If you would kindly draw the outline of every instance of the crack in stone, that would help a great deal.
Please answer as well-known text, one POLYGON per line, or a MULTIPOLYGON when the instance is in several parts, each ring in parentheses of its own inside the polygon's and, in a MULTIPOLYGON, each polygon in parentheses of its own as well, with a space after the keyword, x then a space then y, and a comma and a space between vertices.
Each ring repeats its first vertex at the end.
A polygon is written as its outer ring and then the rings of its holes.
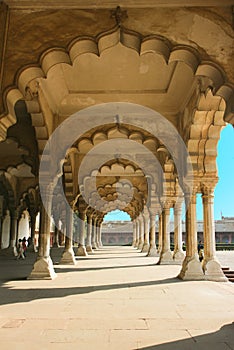
POLYGON ((11 320, 4 324, 1 328, 18 328, 27 320, 25 319, 14 319, 12 320, 11 320))
POLYGON ((196 343, 197 343, 196 339, 195 339, 191 333, 190 333, 188 329, 185 329, 185 330, 189 335, 192 340, 196 343))
POLYGON ((227 345, 227 346, 230 350, 234 350, 233 347, 231 347, 227 342, 223 343, 227 345))

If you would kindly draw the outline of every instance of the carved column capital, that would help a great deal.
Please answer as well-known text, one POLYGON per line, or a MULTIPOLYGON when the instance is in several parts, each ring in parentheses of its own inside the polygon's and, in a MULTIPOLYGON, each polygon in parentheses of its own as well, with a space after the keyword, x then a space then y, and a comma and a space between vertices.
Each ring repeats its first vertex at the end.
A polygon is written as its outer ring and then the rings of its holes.
POLYGON ((205 186, 204 183, 201 189, 202 193, 202 197, 203 196, 213 197, 214 195, 214 186, 212 185, 206 184, 205 186))

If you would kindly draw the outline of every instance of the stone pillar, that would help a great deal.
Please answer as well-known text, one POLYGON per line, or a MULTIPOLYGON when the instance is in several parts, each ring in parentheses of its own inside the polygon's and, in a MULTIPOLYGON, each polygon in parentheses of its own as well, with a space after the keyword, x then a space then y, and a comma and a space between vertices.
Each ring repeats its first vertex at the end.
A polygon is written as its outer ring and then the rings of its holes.
POLYGON ((138 220, 139 226, 139 241, 137 249, 139 249, 141 251, 143 247, 144 243, 144 222, 142 214, 141 213, 138 220))
POLYGON ((87 235, 86 250, 88 253, 92 253, 93 252, 92 247, 92 213, 89 212, 87 215, 87 235))
POLYGON ((160 213, 158 221, 159 232, 158 237, 158 244, 157 253, 160 254, 161 254, 162 249, 163 235, 163 220, 162 213, 160 213))
POLYGON ((134 247, 135 249, 136 245, 136 223, 134 219, 133 221, 133 238, 132 247, 134 247))
POLYGON ((216 258, 216 253, 215 230, 214 215, 213 211, 214 199, 213 190, 207 189, 205 193, 204 192, 202 196, 203 206, 203 222, 204 222, 203 226, 204 240, 204 251, 203 268, 205 275, 205 279, 215 281, 228 281, 224 274, 221 268, 220 264, 216 258))
POLYGON ((2 195, 0 195, 0 250, 2 247, 2 232, 3 216, 3 212, 4 196, 2 195))
POLYGON ((96 244, 98 248, 101 248, 102 247, 101 238, 101 221, 99 217, 96 222, 96 244))
POLYGON ((96 227, 97 217, 95 216, 93 216, 92 221, 92 249, 97 249, 96 236, 96 227))
POLYGON ((155 222, 156 212, 150 210, 149 212, 150 216, 150 230, 149 234, 150 238, 150 245, 149 250, 147 256, 152 257, 158 256, 157 255, 157 251, 155 237, 155 222))
POLYGON ((58 248, 59 246, 59 214, 58 216, 57 214, 53 216, 54 221, 55 225, 54 237, 53 246, 54 248, 58 248))
POLYGON ((174 211, 174 251, 173 258, 175 262, 179 263, 179 264, 183 262, 184 258, 184 254, 182 248, 182 223, 181 219, 182 213, 182 202, 178 202, 175 204, 174 211))
POLYGON ((43 198, 45 203, 41 205, 40 217, 39 240, 39 250, 37 259, 35 263, 32 271, 28 278, 29 279, 52 279, 56 277, 56 274, 54 270, 52 261, 50 257, 50 225, 51 217, 52 193, 53 193, 52 189, 48 188, 44 194, 43 198))
POLYGON ((54 248, 58 248, 59 246, 59 230, 56 224, 55 224, 54 239, 53 246, 54 248))
POLYGON ((11 213, 10 233, 10 237, 9 248, 8 247, 9 252, 15 256, 19 255, 17 253, 17 244, 18 226, 18 211, 16 210, 12 212, 11 213))
POLYGON ((172 252, 170 248, 170 205, 168 204, 166 204, 162 212, 162 248, 159 259, 158 264, 172 264, 173 262, 173 256, 172 252))
POLYGON ((183 262, 181 271, 178 277, 184 280, 204 280, 204 275, 201 264, 198 257, 197 246, 197 233, 196 210, 196 191, 191 196, 191 197, 186 194, 185 193, 186 215, 186 254, 185 258, 183 262))
POLYGON ((135 248, 138 248, 139 242, 139 233, 140 235, 139 228, 139 222, 138 218, 135 219, 136 227, 136 239, 135 248))
POLYGON ((61 246, 65 246, 65 237, 66 233, 65 218, 63 213, 63 217, 61 219, 62 227, 61 225, 61 230, 59 230, 59 245, 61 246))
POLYGON ((144 242, 142 250, 143 253, 148 253, 150 247, 149 240, 149 216, 147 212, 144 212, 143 218, 144 224, 144 242))
POLYGON ((85 244, 85 224, 86 212, 87 211, 83 210, 79 212, 79 243, 76 255, 81 256, 86 256, 88 255, 86 251, 85 244))
POLYGON ((140 238, 140 225, 138 219, 138 218, 135 219, 136 223, 136 249, 138 247, 140 238))
POLYGON ((2 216, 0 216, 0 249, 2 249, 2 230, 4 217, 2 216))
POLYGON ((102 247, 103 247, 102 240, 102 223, 103 219, 100 219, 99 222, 99 246, 102 247))
POLYGON ((37 213, 38 212, 34 211, 30 213, 31 231, 31 247, 30 245, 29 249, 35 252, 37 252, 37 248, 35 242, 35 233, 36 221, 37 213))
POLYGON ((103 245, 101 240, 101 236, 102 232, 101 233, 102 227, 102 218, 100 219, 99 217, 96 222, 96 244, 98 248, 101 248, 103 245))
POLYGON ((98 238, 99 232, 99 218, 97 218, 96 223, 95 229, 96 235, 95 234, 96 240, 96 244, 97 248, 99 248, 99 244, 98 240, 99 236, 98 238))
POLYGON ((66 231, 65 244, 65 248, 61 259, 60 264, 64 264, 75 265, 76 263, 75 257, 73 249, 73 210, 69 207, 67 207, 66 214, 66 231))

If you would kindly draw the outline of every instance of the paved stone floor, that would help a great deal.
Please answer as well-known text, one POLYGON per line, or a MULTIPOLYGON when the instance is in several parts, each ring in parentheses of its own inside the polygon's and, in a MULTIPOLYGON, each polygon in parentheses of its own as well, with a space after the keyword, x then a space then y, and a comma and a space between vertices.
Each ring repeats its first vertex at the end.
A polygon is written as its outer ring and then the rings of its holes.
MULTIPOLYGON (((181 266, 155 266, 156 258, 148 258, 130 247, 105 247, 89 257, 79 257, 76 266, 58 265, 61 249, 51 249, 57 275, 54 281, 27 281, 26 277, 30 271, 36 255, 29 253, 26 260, 18 261, 10 257, 6 258, 0 257, 0 350, 18 349, 31 350, 44 349, 77 349, 81 350, 114 349, 198 350, 234 350, 234 284, 203 281, 184 282, 175 278, 181 266)), ((218 253, 223 265, 233 263, 234 252, 218 253)))

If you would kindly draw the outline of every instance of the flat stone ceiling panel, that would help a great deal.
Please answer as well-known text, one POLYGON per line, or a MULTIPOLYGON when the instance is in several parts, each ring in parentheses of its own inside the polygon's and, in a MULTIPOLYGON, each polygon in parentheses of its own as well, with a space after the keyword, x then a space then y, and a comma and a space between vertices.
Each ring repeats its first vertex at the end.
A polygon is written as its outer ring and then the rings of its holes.
POLYGON ((152 53, 148 53, 141 56, 134 50, 126 48, 121 44, 117 45, 104 51, 99 58, 96 54, 85 54, 80 56, 74 63, 73 68, 63 65, 64 74, 66 75, 67 86, 71 93, 85 91, 85 92, 92 91, 105 90, 129 92, 129 90, 141 90, 142 92, 152 90, 160 92, 166 92, 170 82, 175 67, 174 63, 167 65, 162 56, 152 53))

